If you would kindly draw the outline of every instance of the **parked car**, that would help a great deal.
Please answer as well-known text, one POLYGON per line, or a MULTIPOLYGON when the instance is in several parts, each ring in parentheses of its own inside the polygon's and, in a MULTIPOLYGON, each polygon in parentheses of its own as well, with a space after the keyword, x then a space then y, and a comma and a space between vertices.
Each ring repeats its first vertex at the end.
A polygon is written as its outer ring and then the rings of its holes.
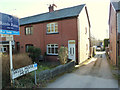
POLYGON ((101 51, 101 46, 96 46, 96 51, 101 51))

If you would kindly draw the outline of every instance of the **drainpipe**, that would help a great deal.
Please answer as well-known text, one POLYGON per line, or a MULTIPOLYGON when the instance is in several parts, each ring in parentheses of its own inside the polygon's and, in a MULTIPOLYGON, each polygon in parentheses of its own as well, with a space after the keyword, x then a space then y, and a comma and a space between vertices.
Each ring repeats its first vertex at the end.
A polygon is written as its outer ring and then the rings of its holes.
POLYGON ((118 47, 118 33, 117 20, 117 10, 116 13, 116 66, 118 66, 118 50, 119 52, 118 47))

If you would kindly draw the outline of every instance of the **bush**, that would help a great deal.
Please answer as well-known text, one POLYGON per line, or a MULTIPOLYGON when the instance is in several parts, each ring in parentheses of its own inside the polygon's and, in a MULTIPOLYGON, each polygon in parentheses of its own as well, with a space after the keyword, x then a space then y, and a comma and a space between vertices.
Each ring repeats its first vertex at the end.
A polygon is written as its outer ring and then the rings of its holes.
MULTIPOLYGON (((7 86, 8 84, 9 82, 10 84, 10 60, 9 55, 5 54, 7 55, 3 54, 2 55, 2 83, 3 87, 7 86)), ((13 55, 13 65, 14 69, 17 69, 28 65, 32 64, 32 61, 30 57, 29 59, 29 56, 25 53, 23 54, 19 54, 13 55)))
POLYGON ((68 50, 67 47, 61 46, 59 50, 58 51, 58 56, 61 64, 63 64, 67 63, 68 54, 68 50))
POLYGON ((15 69, 26 66, 32 64, 33 64, 31 58, 29 58, 29 56, 25 53, 20 53, 22 54, 17 54, 13 55, 13 65, 14 69, 15 69))
POLYGON ((38 60, 41 54, 41 50, 42 49, 38 48, 32 46, 28 48, 28 52, 30 57, 31 57, 33 62, 38 62, 38 60))

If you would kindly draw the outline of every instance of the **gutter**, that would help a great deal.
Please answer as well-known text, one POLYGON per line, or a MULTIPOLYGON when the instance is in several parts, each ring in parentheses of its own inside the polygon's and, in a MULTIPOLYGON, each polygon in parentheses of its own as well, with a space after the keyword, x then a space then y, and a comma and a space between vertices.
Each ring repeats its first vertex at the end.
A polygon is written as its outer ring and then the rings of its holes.
POLYGON ((47 22, 59 20, 68 19, 75 18, 79 16, 77 15, 75 16, 67 17, 55 19, 48 20, 35 22, 28 23, 24 24, 20 24, 20 26, 22 26, 32 24, 42 23, 47 22))

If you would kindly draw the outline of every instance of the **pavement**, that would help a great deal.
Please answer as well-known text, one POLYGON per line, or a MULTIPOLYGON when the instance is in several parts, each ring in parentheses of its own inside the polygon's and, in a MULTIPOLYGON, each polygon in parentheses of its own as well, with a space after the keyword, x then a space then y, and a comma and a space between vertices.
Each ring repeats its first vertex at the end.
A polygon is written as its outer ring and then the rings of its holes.
POLYGON ((57 79, 52 83, 49 83, 47 86, 47 88, 118 88, 118 80, 114 79, 113 75, 112 74, 107 60, 105 54, 105 52, 97 52, 97 55, 84 65, 79 67, 77 70, 71 73, 69 73, 65 74, 57 79))

